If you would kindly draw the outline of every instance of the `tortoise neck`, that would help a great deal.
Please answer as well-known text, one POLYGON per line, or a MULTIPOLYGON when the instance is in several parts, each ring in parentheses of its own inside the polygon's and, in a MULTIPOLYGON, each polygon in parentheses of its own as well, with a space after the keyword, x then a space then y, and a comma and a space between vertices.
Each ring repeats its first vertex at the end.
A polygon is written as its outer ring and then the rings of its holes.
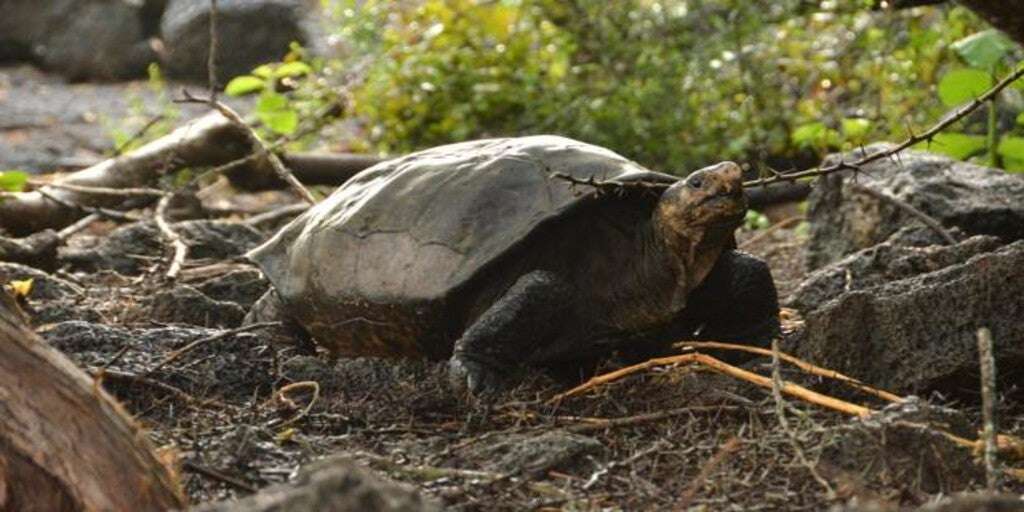
POLYGON ((633 253, 637 257, 631 258, 630 269, 622 271, 620 279, 616 279, 613 293, 615 308, 609 312, 611 321, 617 328, 626 330, 647 329, 667 322, 674 318, 677 312, 673 307, 673 303, 681 294, 684 299, 688 289, 679 290, 687 282, 685 262, 671 251, 655 222, 650 221, 642 224, 637 231, 635 239, 635 249, 633 253))

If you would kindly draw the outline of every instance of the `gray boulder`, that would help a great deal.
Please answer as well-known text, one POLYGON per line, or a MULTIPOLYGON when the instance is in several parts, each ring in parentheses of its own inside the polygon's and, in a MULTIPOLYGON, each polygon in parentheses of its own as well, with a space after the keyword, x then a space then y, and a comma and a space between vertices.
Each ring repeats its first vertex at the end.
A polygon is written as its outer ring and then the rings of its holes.
POLYGON ((143 21, 143 10, 138 3, 118 0, 8 0, 3 3, 3 14, 0 18, 0 60, 31 60, 72 80, 97 79, 112 80, 144 75, 148 63, 156 61, 156 55, 148 43, 143 21))
POLYGON ((992 252, 984 252, 997 243, 992 237, 974 237, 948 248, 907 249, 886 244, 863 251, 813 274, 789 301, 803 312, 807 326, 796 350, 799 356, 865 381, 870 384, 902 393, 933 389, 949 391, 978 390, 976 332, 983 326, 992 329, 999 377, 1007 383, 1021 378, 1020 370, 1024 365, 1024 277, 1024 241, 1018 241, 992 252))
MULTIPOLYGON (((881 160, 866 166, 855 178, 857 183, 899 198, 938 220, 946 227, 956 227, 968 235, 993 235, 1007 242, 1024 238, 1024 177, 924 152, 904 151, 898 158, 881 160)), ((854 190, 849 185, 854 177, 838 173, 821 178, 809 197, 808 217, 811 225, 807 262, 811 269, 819 268, 846 255, 882 242, 903 226, 920 222, 895 206, 854 190)), ((865 149, 869 153, 885 149, 886 144, 876 144, 865 149)), ((850 162, 860 156, 860 151, 841 156, 850 162)), ((829 160, 834 161, 840 156, 833 155, 829 160)))
MULTIPOLYGON (((308 0, 219 0, 217 23, 219 44, 216 64, 219 79, 224 83, 232 77, 250 72, 256 65, 279 60, 288 52, 289 44, 294 41, 304 44, 311 42, 309 15, 313 7, 308 0)), ((163 57, 165 68, 170 75, 178 78, 204 81, 207 77, 207 61, 209 53, 209 0, 169 0, 161 24, 161 36, 165 50, 163 57)))
POLYGON ((973 256, 994 250, 1001 245, 998 238, 980 235, 969 238, 951 246, 914 243, 913 237, 924 235, 927 230, 911 228, 900 230, 884 242, 851 254, 836 262, 814 271, 806 277, 787 300, 787 305, 805 313, 813 311, 829 301, 849 292, 863 290, 935 271, 965 262, 973 256))

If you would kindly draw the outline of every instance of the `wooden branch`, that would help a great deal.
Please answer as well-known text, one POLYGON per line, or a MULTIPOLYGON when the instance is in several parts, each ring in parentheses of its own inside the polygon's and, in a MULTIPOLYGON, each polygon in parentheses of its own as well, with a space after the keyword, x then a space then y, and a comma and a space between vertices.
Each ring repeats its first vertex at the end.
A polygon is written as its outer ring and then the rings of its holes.
POLYGON ((46 510, 59 511, 103 510, 159 511, 184 508, 185 503, 174 472, 162 463, 150 444, 116 402, 65 357, 29 330, 11 297, 0 292, 0 510, 46 510))
POLYGON ((173 194, 167 193, 159 201, 154 215, 156 224, 158 228, 165 238, 172 244, 173 252, 171 263, 165 275, 168 279, 175 279, 180 272, 188 253, 188 246, 179 234, 171 226, 167 219, 167 213, 173 194))
POLYGON ((842 382, 864 392, 893 403, 903 401, 903 397, 869 386, 858 380, 836 371, 824 368, 805 361, 788 354, 754 346, 710 341, 688 341, 674 344, 673 347, 685 350, 690 349, 716 349, 740 351, 771 357, 777 357, 809 374, 842 382))
MULTIPOLYGON (((771 176, 745 181, 743 188, 756 188, 778 183, 792 183, 802 179, 823 176, 844 171, 862 171, 865 165, 883 159, 892 157, 906 149, 921 142, 930 141, 938 134, 994 98, 1004 89, 1014 82, 1024 77, 1024 65, 1020 65, 1015 71, 1006 76, 983 94, 939 121, 921 134, 913 134, 902 142, 890 148, 865 155, 852 162, 841 160, 836 163, 796 172, 772 172, 771 176)), ((623 183, 614 180, 578 179, 557 172, 553 177, 567 181, 576 186, 587 186, 595 188, 601 193, 617 193, 630 189, 646 189, 656 192, 667 189, 671 184, 638 182, 623 183)))
POLYGON ((65 176, 52 185, 44 186, 35 191, 12 194, 0 202, 0 228, 16 235, 26 235, 47 228, 61 228, 92 212, 78 206, 93 208, 116 208, 126 201, 124 197, 69 190, 72 186, 108 189, 119 189, 143 187, 156 182, 157 178, 167 171, 187 166, 217 165, 243 156, 250 151, 246 134, 221 114, 212 113, 184 125, 169 134, 126 154, 106 160, 86 169, 65 176))
MULTIPOLYGON (((681 364, 698 364, 720 373, 749 382, 767 389, 772 389, 773 385, 771 379, 726 363, 701 353, 689 353, 680 355, 656 358, 595 377, 576 387, 555 396, 548 402, 555 403, 564 399, 653 367, 681 364)), ((864 417, 874 412, 869 408, 824 395, 790 382, 784 382, 780 391, 804 401, 854 416, 864 417)))
POLYGON ((266 158, 278 177, 286 183, 305 201, 310 204, 315 204, 316 200, 312 195, 281 161, 281 160, 258 135, 241 117, 238 113, 223 103, 213 98, 201 98, 193 96, 186 90, 182 91, 184 99, 175 101, 191 103, 205 103, 218 112, 232 123, 237 129, 242 131, 252 147, 260 158, 266 158))
POLYGON ((921 142, 930 141, 938 134, 980 107, 1000 93, 1004 89, 1017 80, 1024 77, 1024 65, 1020 65, 1015 71, 1006 76, 983 94, 939 121, 924 132, 918 135, 913 134, 902 142, 888 149, 865 155, 853 162, 846 162, 842 160, 834 164, 818 167, 803 171, 788 173, 777 173, 770 177, 744 182, 744 188, 763 186, 780 182, 790 182, 804 178, 822 176, 842 171, 859 171, 867 164, 883 159, 892 157, 906 149, 921 142))

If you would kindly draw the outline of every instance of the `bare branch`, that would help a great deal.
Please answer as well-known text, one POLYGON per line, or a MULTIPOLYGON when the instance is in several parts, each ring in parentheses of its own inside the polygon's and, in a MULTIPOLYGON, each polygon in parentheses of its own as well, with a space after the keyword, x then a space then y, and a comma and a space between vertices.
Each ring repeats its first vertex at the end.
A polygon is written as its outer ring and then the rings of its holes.
POLYGON ((241 117, 238 113, 223 103, 213 98, 198 98, 183 88, 183 99, 174 101, 182 103, 204 103, 219 112, 234 125, 245 133, 255 151, 257 158, 265 157, 271 165, 278 177, 287 183, 302 199, 311 204, 315 204, 316 200, 306 187, 302 185, 284 165, 281 160, 259 136, 241 117))
POLYGON ((793 173, 785 173, 766 178, 748 181, 743 184, 744 188, 763 186, 773 183, 787 181, 794 181, 802 178, 822 176, 846 170, 860 171, 863 166, 881 159, 896 156, 905 149, 924 141, 930 141, 939 133, 994 98, 1004 89, 1017 80, 1024 77, 1024 65, 1020 65, 1017 70, 1005 77, 983 94, 942 119, 927 130, 920 134, 911 133, 907 139, 891 148, 866 155, 851 163, 840 160, 838 163, 793 173))
POLYGON ((187 257, 188 247, 177 232, 168 223, 166 214, 173 194, 167 193, 159 200, 155 213, 155 221, 160 231, 171 243, 174 249, 174 254, 171 261, 171 265, 165 275, 168 279, 175 279, 180 272, 186 258, 187 257))

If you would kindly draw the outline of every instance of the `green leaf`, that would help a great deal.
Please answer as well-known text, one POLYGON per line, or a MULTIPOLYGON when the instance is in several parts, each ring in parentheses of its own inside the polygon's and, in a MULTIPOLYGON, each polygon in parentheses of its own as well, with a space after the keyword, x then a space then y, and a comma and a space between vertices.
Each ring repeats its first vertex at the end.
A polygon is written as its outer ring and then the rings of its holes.
POLYGON ((1024 160, 1024 137, 1002 137, 996 151, 1002 156, 1007 159, 1024 160))
POLYGON ((796 127, 792 133, 792 141, 799 146, 811 146, 816 145, 823 135, 826 129, 825 125, 820 122, 812 122, 796 127))
POLYGON ((1016 119, 1016 123, 1019 125, 1024 125, 1024 112, 1020 112, 1022 113, 1019 113, 1016 119))
POLYGON ((25 172, 16 170, 9 170, 5 171, 0 171, 0 190, 10 192, 18 192, 23 191, 29 179, 29 175, 25 172))
POLYGON ((811 122, 795 128, 791 135, 793 142, 800 147, 837 147, 841 141, 839 134, 836 130, 829 128, 821 122, 811 122))
POLYGON ((953 43, 950 47, 970 66, 979 70, 989 71, 1014 48, 1014 43, 996 29, 989 29, 961 39, 953 43))
POLYGON ((945 74, 938 85, 938 93, 941 100, 947 106, 956 106, 980 96, 992 86, 992 78, 988 72, 972 69, 958 69, 945 74))
POLYGON ((871 127, 871 123, 869 120, 862 118, 844 118, 841 122, 844 135, 849 139, 853 139, 855 140, 862 139, 867 134, 871 127))
POLYGON ((294 61, 292 62, 285 63, 276 68, 274 72, 274 76, 279 78, 286 77, 293 77, 300 76, 312 73, 312 68, 304 62, 300 61, 294 61))
POLYGON ((982 151, 986 148, 987 142, 986 137, 981 135, 971 135, 962 133, 950 132, 937 134, 931 143, 925 142, 920 143, 914 146, 914 148, 943 154, 956 159, 963 160, 973 155, 982 151))
POLYGON ((272 77, 274 73, 274 69, 271 65, 267 64, 263 64, 253 69, 251 73, 252 75, 260 78, 267 79, 272 77))
POLYGON ((230 96, 240 96, 260 91, 264 89, 266 83, 263 79, 250 75, 244 75, 233 78, 226 86, 224 92, 230 96))
POLYGON ((298 113, 289 107, 288 100, 285 96, 274 93, 265 93, 260 97, 255 109, 255 114, 260 121, 271 130, 279 134, 288 135, 294 132, 297 127, 299 119, 298 113))

